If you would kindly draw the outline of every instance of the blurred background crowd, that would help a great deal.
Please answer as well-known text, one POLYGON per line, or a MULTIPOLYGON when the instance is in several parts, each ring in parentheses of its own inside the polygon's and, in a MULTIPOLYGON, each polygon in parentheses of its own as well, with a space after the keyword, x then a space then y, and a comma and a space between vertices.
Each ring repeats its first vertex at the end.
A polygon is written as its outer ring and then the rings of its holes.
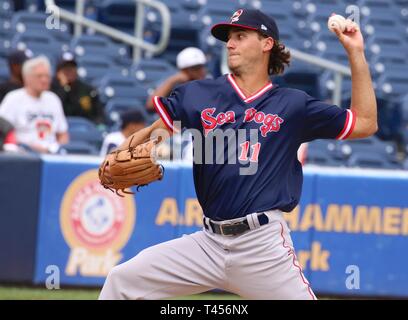
MULTIPOLYGON (((104 155, 123 142, 125 138, 157 119, 151 100, 152 95, 167 96, 176 85, 189 81, 222 75, 222 44, 210 36, 210 26, 215 22, 227 20, 233 11, 241 7, 257 8, 275 17, 279 24, 282 42, 289 47, 348 66, 346 53, 337 40, 326 28, 327 17, 333 12, 345 15, 346 6, 355 5, 359 9, 360 23, 366 43, 366 52, 375 85, 379 115, 379 130, 374 138, 355 141, 315 141, 308 144, 303 155, 306 163, 327 166, 363 167, 393 169, 408 169, 408 0, 327 0, 278 1, 274 0, 171 0, 161 1, 169 8, 171 15, 170 40, 164 53, 154 56, 145 52, 139 61, 132 60, 132 48, 85 27, 81 35, 74 36, 74 26, 61 20, 58 29, 46 28, 47 17, 44 0, 0 0, 0 149, 9 152, 32 152, 62 154, 104 155)), ((333 72, 295 60, 286 73, 273 79, 278 85, 299 88, 320 99, 330 101, 335 85, 333 72)), ((84 16, 130 34, 134 33, 136 4, 131 0, 87 0, 85 4, 84 16)), ((160 15, 154 9, 145 7, 143 40, 156 43, 160 36, 160 15)), ((176 136, 170 143, 177 143, 185 151, 176 155, 169 146, 162 154, 169 159, 181 158, 191 162, 191 145, 176 136)), ((341 106, 346 108, 350 105, 351 80, 344 78, 341 95, 341 106)), ((76 0, 56 0, 56 4, 67 10, 75 11, 76 0)))

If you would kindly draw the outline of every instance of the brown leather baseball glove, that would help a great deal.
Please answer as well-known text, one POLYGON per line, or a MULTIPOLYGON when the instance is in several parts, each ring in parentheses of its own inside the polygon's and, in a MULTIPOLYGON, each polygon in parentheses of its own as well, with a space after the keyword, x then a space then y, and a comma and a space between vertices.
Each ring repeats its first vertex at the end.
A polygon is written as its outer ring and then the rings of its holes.
POLYGON ((124 190, 130 187, 135 186, 139 187, 147 185, 152 182, 163 179, 164 169, 161 165, 156 163, 155 158, 155 147, 160 141, 158 138, 138 144, 138 136, 134 139, 130 140, 128 147, 123 150, 116 150, 107 155, 104 161, 99 168, 99 178, 103 187, 112 191, 115 191, 117 195, 122 196, 119 191, 129 194, 134 193, 124 190))

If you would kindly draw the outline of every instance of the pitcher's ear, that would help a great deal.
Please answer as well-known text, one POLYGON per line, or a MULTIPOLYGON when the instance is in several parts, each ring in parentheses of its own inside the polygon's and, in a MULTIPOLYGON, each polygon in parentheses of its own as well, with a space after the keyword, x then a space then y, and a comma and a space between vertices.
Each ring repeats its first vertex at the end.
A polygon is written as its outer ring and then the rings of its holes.
POLYGON ((268 51, 272 50, 273 47, 275 42, 273 38, 269 37, 267 37, 266 39, 265 37, 264 46, 264 51, 268 51))

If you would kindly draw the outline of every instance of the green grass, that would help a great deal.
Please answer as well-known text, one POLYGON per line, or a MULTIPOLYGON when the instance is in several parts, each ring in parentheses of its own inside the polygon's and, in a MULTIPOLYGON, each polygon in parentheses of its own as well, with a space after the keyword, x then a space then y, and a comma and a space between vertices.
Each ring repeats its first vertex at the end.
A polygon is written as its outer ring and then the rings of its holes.
MULTIPOLYGON (((48 290, 45 288, 41 288, 0 286, 0 300, 95 300, 98 298, 100 290, 98 289, 74 289, 70 288, 68 289, 62 288, 58 290, 48 290)), ((196 295, 186 296, 175 298, 181 300, 220 300, 218 299, 232 300, 239 299, 239 297, 231 294, 205 293, 196 295)))

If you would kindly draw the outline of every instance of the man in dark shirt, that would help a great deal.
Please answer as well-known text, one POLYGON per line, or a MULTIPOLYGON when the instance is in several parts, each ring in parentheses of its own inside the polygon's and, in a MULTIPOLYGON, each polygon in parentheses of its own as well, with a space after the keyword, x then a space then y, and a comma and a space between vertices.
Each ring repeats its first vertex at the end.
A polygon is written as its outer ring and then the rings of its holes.
POLYGON ((32 55, 30 51, 22 51, 18 50, 10 53, 8 57, 8 63, 10 72, 10 76, 9 80, 5 82, 0 84, 0 104, 3 99, 5 95, 11 91, 21 88, 23 85, 22 70, 22 66, 25 61, 32 55))
POLYGON ((62 102, 65 115, 68 116, 79 116, 84 117, 98 124, 102 124, 104 119, 103 107, 99 100, 96 89, 78 79, 77 64, 74 58, 74 55, 68 52, 65 52, 58 62, 56 70, 56 76, 51 86, 51 90, 59 96, 62 102))

